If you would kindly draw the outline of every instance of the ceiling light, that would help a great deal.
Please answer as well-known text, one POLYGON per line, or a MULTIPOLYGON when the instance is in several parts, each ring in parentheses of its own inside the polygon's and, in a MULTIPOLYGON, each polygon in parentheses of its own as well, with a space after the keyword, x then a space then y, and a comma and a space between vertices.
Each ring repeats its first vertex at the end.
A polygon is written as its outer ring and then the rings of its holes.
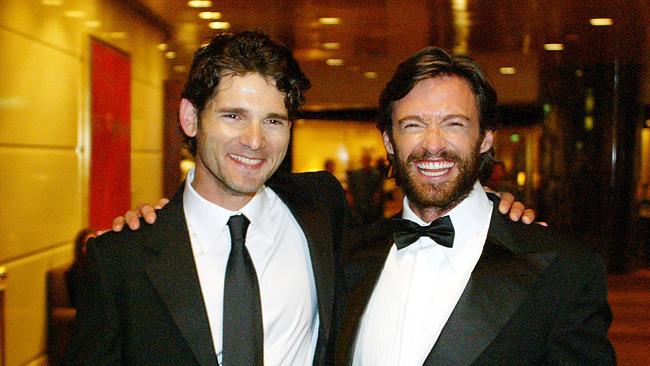
POLYGON ((200 12, 198 15, 200 19, 211 20, 216 20, 221 19, 222 14, 220 12, 216 12, 204 11, 205 12, 200 12))
POLYGON ((337 25, 341 23, 341 18, 335 17, 322 17, 318 19, 319 23, 325 25, 337 25))
POLYGON ((101 26, 101 22, 97 20, 89 20, 91 21, 87 21, 84 23, 86 27, 91 28, 98 28, 101 26))
POLYGON ((213 4, 213 2, 209 0, 191 0, 187 2, 188 6, 194 8, 204 8, 211 7, 213 4))
POLYGON ((169 51, 165 53, 165 57, 168 59, 175 59, 177 56, 177 52, 171 51, 169 51))
POLYGON ((501 74, 508 75, 512 75, 516 73, 516 68, 512 67, 500 67, 499 71, 500 71, 501 74))
POLYGON ((64 14, 66 17, 75 18, 83 18, 86 16, 86 12, 81 10, 67 10, 69 11, 65 11, 64 14))
POLYGON ((157 48, 158 50, 163 52, 168 50, 169 46, 167 43, 161 43, 157 45, 157 48))
POLYGON ((544 44, 544 49, 547 51, 561 51, 564 49, 564 45, 561 43, 548 43, 544 44))
POLYGON ((613 24, 613 20, 610 18, 593 18, 589 20, 589 21, 592 26, 610 26, 613 24))
POLYGON ((323 49, 330 50, 336 50, 340 49, 341 45, 340 43, 336 42, 325 42, 327 43, 322 43, 321 46, 323 49))
POLYGON ((175 65, 173 68, 174 71, 178 73, 182 73, 186 71, 187 69, 187 67, 183 65, 175 65))
POLYGON ((369 72, 364 72, 364 77, 368 79, 376 79, 378 76, 377 72, 367 71, 369 72))
POLYGON ((230 23, 228 22, 214 21, 216 22, 210 22, 209 24, 209 28, 219 30, 225 30, 230 28, 230 23))
POLYGON ((127 32, 115 31, 113 32, 109 32, 108 37, 114 39, 123 39, 127 38, 127 32))
POLYGON ((54 6, 58 6, 62 5, 62 0, 41 0, 41 2, 43 5, 54 6))
POLYGON ((326 64, 330 66, 340 66, 344 65, 344 60, 342 59, 332 58, 326 60, 326 64))

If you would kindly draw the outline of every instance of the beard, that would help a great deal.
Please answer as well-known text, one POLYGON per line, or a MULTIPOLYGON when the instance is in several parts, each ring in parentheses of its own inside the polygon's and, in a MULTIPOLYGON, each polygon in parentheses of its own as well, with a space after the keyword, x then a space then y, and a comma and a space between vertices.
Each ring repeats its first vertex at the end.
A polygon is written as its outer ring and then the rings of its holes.
POLYGON ((393 144, 395 152, 394 164, 396 183, 402 187, 411 204, 421 209, 433 208, 440 212, 445 212, 454 207, 468 196, 479 176, 480 161, 481 155, 480 150, 481 140, 480 137, 468 156, 462 156, 456 153, 445 151, 435 156, 427 152, 415 153, 410 154, 405 162, 400 159, 397 147, 393 144), (457 176, 445 182, 434 184, 419 182, 419 174, 414 166, 413 161, 434 157, 443 158, 454 162, 458 172, 457 176))

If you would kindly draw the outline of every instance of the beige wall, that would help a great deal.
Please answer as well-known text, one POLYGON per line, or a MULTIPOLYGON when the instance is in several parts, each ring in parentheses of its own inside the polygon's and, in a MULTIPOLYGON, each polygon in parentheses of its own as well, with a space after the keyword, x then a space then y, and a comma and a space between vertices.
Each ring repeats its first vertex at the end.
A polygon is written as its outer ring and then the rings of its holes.
POLYGON ((67 0, 56 6, 43 5, 43 1, 1 0, 0 7, 0 163, 0 264, 8 272, 4 282, 6 294, 6 365, 40 364, 44 360, 45 338, 45 272, 49 268, 67 263, 71 258, 71 243, 77 231, 87 224, 89 127, 88 58, 89 36, 94 36, 131 54, 132 73, 132 202, 155 202, 162 194, 162 83, 166 76, 165 60, 155 46, 165 38, 162 31, 108 0, 67 0), (83 10, 84 18, 71 18, 64 15, 67 10, 83 10), (112 38, 110 32, 126 32, 125 39, 112 38), (99 27, 87 27, 90 20, 99 22, 99 27))

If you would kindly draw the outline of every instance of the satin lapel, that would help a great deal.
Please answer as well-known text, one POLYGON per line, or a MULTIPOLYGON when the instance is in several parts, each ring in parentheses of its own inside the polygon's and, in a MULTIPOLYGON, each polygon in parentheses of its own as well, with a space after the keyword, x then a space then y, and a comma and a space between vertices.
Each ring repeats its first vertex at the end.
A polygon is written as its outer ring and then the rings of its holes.
POLYGON ((146 265, 146 272, 154 287, 166 305, 177 326, 192 350, 200 365, 216 365, 216 357, 206 311, 199 282, 183 211, 182 192, 182 187, 172 200, 163 210, 159 211, 157 223, 161 229, 160 235, 149 242, 147 246, 160 253, 146 265))
POLYGON ((384 220, 373 224, 356 236, 352 242, 355 246, 354 253, 345 267, 345 274, 348 290, 345 302, 343 321, 337 342, 337 352, 345 357, 344 363, 350 365, 352 361, 358 332, 364 312, 379 278, 393 242, 392 234, 388 228, 387 221, 384 220))
POLYGON ((319 312, 319 322, 324 340, 328 340, 330 335, 334 304, 335 280, 335 270, 333 242, 330 219, 325 208, 319 206, 313 198, 306 195, 303 190, 296 186, 295 181, 289 176, 285 176, 280 179, 275 177, 272 181, 268 181, 269 185, 288 207, 297 221, 306 237, 309 249, 311 264, 315 280, 319 312))
POLYGON ((521 225, 512 223, 494 210, 487 240, 482 254, 459 301, 426 360, 424 365, 452 365, 456 366, 471 365, 496 337, 520 305, 537 279, 556 255, 554 252, 527 253, 519 249, 519 243, 530 238, 522 234, 525 229, 521 225))

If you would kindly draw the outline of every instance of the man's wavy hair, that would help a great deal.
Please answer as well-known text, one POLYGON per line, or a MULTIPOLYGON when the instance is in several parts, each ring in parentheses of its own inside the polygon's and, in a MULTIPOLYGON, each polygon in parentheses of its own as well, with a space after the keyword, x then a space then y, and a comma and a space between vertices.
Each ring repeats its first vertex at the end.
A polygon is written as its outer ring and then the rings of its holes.
MULTIPOLYGON (((414 87, 419 82, 426 79, 447 76, 457 76, 467 81, 470 85, 475 96, 479 115, 480 130, 482 135, 488 130, 497 130, 500 126, 496 118, 497 94, 481 67, 473 60, 466 56, 455 56, 440 48, 434 47, 426 47, 399 65, 392 78, 387 84, 380 95, 377 126, 380 131, 392 136, 392 127, 393 123, 392 116, 395 102, 405 97, 414 87)), ((482 154, 480 164, 480 175, 489 174, 494 162, 494 148, 482 154)), ((392 165, 394 157, 389 155, 388 160, 392 165)))
MULTIPOLYGON (((263 76, 273 79, 278 90, 286 94, 284 102, 290 119, 294 118, 296 112, 304 103, 304 93, 311 85, 288 48, 270 39, 268 35, 259 31, 248 31, 240 33, 230 34, 226 33, 215 36, 208 45, 201 47, 195 52, 188 79, 180 96, 191 102, 196 109, 199 116, 214 93, 222 77, 234 75, 243 76, 249 73, 258 73, 263 76)), ((196 138, 184 135, 187 148, 194 156, 196 153, 196 138)))

